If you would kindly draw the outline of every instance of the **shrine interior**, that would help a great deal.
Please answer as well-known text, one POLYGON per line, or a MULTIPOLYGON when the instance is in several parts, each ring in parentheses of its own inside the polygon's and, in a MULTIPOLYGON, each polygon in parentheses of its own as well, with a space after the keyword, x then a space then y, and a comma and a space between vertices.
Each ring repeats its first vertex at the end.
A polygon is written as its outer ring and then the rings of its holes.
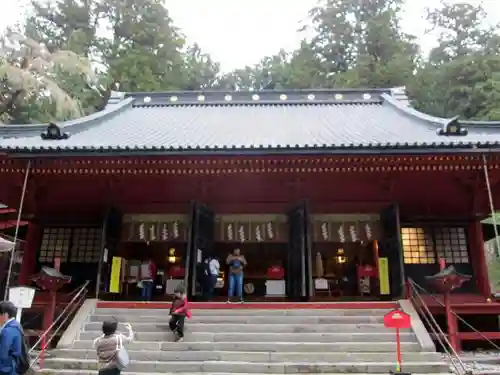
MULTIPOLYGON (((120 291, 109 291, 112 277, 112 263, 109 259, 101 265, 101 298, 116 300, 140 300, 140 291, 138 287, 140 263, 149 260, 153 261, 157 268, 153 300, 168 300, 177 286, 185 282, 187 268, 195 271, 195 296, 200 297, 202 293, 202 280, 203 268, 201 262, 210 256, 216 258, 221 266, 213 300, 227 300, 228 277, 227 256, 237 247, 248 262, 244 270, 244 298, 248 300, 271 301, 287 299, 289 282, 302 277, 291 268, 289 249, 289 228, 285 221, 285 215, 263 215, 221 215, 216 220, 213 236, 215 240, 208 250, 199 250, 194 268, 188 257, 188 216, 126 215, 121 234, 121 240, 114 253, 106 256, 120 257, 120 291), (164 222, 157 222, 161 218, 164 222)), ((310 249, 303 255, 310 258, 310 269, 306 275, 312 285, 312 297, 317 300, 366 299, 378 299, 378 241, 371 237, 380 233, 376 219, 377 215, 347 215, 320 215, 310 222, 312 238, 310 249)))

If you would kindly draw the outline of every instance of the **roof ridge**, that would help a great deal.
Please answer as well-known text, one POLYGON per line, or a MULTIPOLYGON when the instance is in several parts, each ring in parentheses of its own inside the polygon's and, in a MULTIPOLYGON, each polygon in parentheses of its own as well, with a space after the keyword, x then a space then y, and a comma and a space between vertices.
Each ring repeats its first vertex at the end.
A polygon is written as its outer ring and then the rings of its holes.
POLYGON ((247 104, 251 103, 256 105, 261 104, 277 103, 304 104, 314 104, 332 102, 347 102, 351 103, 356 102, 363 103, 372 101, 377 102, 381 102, 381 96, 385 93, 390 93, 390 89, 312 89, 290 90, 283 90, 241 91, 219 90, 207 90, 185 91, 124 93, 124 98, 135 98, 135 105, 143 104, 146 105, 165 105, 196 104, 200 105, 215 104, 239 104, 243 103, 247 104))
POLYGON ((277 101, 262 101, 257 103, 252 101, 230 102, 199 103, 197 102, 169 103, 143 103, 135 101, 132 105, 135 108, 159 108, 192 107, 286 107, 309 106, 358 106, 381 105, 384 101, 371 99, 372 100, 360 101, 337 101, 333 100, 318 102, 290 101, 285 102, 277 101))
POLYGON ((451 118, 446 118, 429 115, 412 107, 406 96, 403 96, 399 91, 390 95, 385 94, 381 94, 382 101, 392 106, 403 114, 409 116, 438 127, 439 128, 448 125, 450 122, 455 121, 463 127, 470 127, 476 130, 483 128, 487 129, 496 128, 500 128, 500 121, 463 120, 459 119, 459 115, 451 118))
MULTIPOLYGON (((64 133, 74 134, 78 133, 98 124, 103 120, 105 120, 115 116, 133 103, 134 99, 129 98, 113 104, 108 102, 108 105, 102 110, 83 117, 58 123, 57 125, 64 133)), ((52 124, 50 123, 43 123, 39 124, 11 125, 0 125, 0 138, 30 137, 39 136, 52 124)))
POLYGON ((431 125, 435 125, 437 129, 446 125, 451 121, 455 119, 453 118, 447 119, 433 116, 419 111, 394 97, 391 95, 383 94, 381 95, 383 102, 393 107, 398 111, 406 116, 417 119, 423 122, 425 122, 431 125))

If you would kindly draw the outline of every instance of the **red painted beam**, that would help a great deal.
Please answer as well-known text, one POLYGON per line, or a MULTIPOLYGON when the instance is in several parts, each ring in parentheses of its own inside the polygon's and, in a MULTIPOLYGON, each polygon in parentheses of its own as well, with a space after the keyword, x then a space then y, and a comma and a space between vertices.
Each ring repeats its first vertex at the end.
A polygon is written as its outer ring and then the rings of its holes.
MULTIPOLYGON (((277 303, 271 302, 252 302, 241 304, 232 304, 216 302, 189 302, 190 309, 263 309, 270 310, 293 309, 316 309, 320 310, 331 309, 391 309, 398 308, 398 304, 394 302, 352 302, 330 303, 295 303, 281 302, 277 303)), ((98 308, 112 308, 135 309, 170 309, 171 304, 167 302, 142 302, 120 301, 100 301, 96 304, 98 308)))
MULTIPOLYGON (((477 341, 496 340, 500 340, 500 332, 460 332, 456 334, 456 336, 460 341, 477 341)), ((431 334, 431 338, 436 338, 436 334, 431 334)))
MULTIPOLYGON (((452 309, 456 314, 469 315, 478 315, 482 314, 487 315, 495 315, 500 314, 500 304, 496 303, 476 303, 452 304, 452 309)), ((444 314, 444 307, 435 305, 433 306, 428 306, 428 307, 432 314, 444 314)))
POLYGON ((461 340, 475 340, 482 341, 487 339, 490 340, 500 340, 500 332, 462 332, 457 334, 457 337, 461 340))
MULTIPOLYGON (((0 222, 0 230, 2 230, 16 227, 17 223, 17 220, 8 220, 6 221, 0 222)), ((20 226, 24 226, 28 224, 30 222, 26 221, 20 221, 20 226)))

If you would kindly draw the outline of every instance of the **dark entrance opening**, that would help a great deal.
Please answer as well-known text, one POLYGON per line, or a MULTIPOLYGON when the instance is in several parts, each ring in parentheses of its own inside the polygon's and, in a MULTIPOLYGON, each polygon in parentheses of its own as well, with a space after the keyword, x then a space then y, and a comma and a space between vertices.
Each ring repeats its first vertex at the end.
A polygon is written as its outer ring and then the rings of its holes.
POLYGON ((310 299, 313 293, 312 276, 311 251, 311 244, 309 232, 309 222, 307 206, 305 202, 303 202, 294 207, 287 213, 289 238, 288 249, 288 257, 286 277, 286 289, 288 299, 294 301, 306 301, 310 299))

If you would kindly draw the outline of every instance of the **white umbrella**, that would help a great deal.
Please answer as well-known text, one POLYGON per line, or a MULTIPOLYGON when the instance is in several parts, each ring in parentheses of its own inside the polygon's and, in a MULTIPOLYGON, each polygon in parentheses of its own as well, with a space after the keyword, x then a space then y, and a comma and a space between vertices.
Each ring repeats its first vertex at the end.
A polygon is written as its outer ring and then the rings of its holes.
POLYGON ((1 237, 0 238, 0 253, 3 252, 11 252, 14 247, 14 242, 9 241, 1 237))

